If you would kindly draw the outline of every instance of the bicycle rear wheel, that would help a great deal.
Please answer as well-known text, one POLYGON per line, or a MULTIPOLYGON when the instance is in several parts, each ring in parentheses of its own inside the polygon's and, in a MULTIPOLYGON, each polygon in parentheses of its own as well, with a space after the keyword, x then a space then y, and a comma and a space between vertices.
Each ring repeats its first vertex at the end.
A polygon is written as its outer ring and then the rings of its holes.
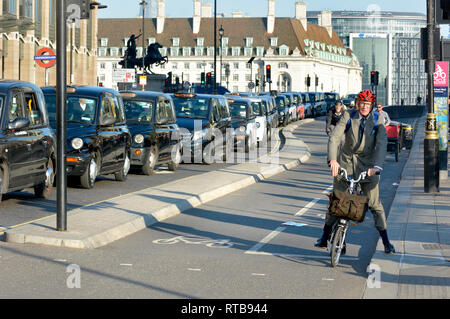
POLYGON ((331 251, 331 263, 334 268, 338 265, 343 245, 344 239, 344 234, 343 227, 337 227, 333 236, 331 251))

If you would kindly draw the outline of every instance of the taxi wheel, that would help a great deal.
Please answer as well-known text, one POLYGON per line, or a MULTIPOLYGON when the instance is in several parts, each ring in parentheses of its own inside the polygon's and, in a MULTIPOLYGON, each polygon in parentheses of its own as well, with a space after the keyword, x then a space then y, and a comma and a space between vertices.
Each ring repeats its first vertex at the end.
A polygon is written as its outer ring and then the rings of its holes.
POLYGON ((117 181, 126 181, 130 168, 130 159, 128 151, 126 151, 125 156, 125 158, 123 166, 118 172, 114 173, 116 182, 117 181))
POLYGON ((80 178, 81 186, 86 189, 90 189, 94 187, 96 178, 99 170, 98 163, 98 155, 94 154, 86 170, 82 176, 80 176, 80 178))
POLYGON ((172 158, 172 162, 171 160, 168 164, 168 169, 171 171, 176 171, 178 168, 181 161, 181 150, 179 145, 177 145, 176 148, 176 150, 174 154, 171 154, 172 158))
POLYGON ((46 178, 44 182, 38 185, 34 186, 34 190, 35 194, 36 197, 41 198, 48 199, 50 196, 52 191, 54 180, 55 174, 53 160, 49 159, 48 164, 48 166, 46 172, 46 178))
POLYGON ((152 175, 154 172, 154 168, 155 168, 158 156, 158 150, 156 146, 152 146, 151 148, 144 164, 142 167, 142 170, 143 174, 148 175, 152 175))

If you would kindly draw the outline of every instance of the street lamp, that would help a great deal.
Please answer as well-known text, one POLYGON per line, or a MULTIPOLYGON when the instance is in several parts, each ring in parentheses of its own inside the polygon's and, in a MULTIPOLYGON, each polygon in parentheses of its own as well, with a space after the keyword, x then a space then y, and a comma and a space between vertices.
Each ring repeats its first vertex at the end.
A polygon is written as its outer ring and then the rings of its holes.
POLYGON ((221 87, 222 83, 222 67, 223 69, 222 60, 223 51, 222 44, 222 38, 224 34, 224 30, 222 26, 222 24, 219 30, 220 40, 220 82, 219 82, 221 87))
POLYGON ((143 17, 142 24, 142 71, 144 75, 144 56, 145 48, 145 9, 148 3, 144 0, 142 0, 139 4, 142 8, 142 19, 143 17))
POLYGON ((214 65, 213 90, 213 94, 217 94, 216 81, 216 76, 217 72, 216 68, 217 52, 217 8, 217 0, 214 0, 214 65))

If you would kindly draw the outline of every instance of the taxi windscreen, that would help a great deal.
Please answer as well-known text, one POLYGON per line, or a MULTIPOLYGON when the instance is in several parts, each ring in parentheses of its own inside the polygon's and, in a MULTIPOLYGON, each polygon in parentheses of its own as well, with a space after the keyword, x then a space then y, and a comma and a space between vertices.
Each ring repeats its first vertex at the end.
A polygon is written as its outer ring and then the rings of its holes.
POLYGON ((261 103, 259 102, 252 102, 251 104, 253 112, 256 116, 262 116, 263 114, 261 112, 261 103))
POLYGON ((176 115, 177 117, 190 118, 195 118, 206 119, 209 117, 210 99, 208 98, 194 97, 190 98, 178 97, 174 96, 173 99, 176 115))
POLYGON ((155 102, 153 101, 148 101, 128 100, 124 99, 123 101, 124 103, 125 113, 127 121, 151 121, 153 117, 153 113, 155 102))
MULTIPOLYGON (((67 121, 84 123, 89 124, 93 124, 95 121, 96 109, 97 101, 93 99, 81 97, 75 97, 71 96, 67 98, 67 102, 66 117, 67 121)), ((56 121, 56 95, 45 95, 45 100, 47 107, 49 119, 51 121, 56 121)))
POLYGON ((246 104, 242 103, 232 102, 234 103, 230 103, 229 106, 230 112, 232 117, 237 118, 247 118, 247 111, 246 104))

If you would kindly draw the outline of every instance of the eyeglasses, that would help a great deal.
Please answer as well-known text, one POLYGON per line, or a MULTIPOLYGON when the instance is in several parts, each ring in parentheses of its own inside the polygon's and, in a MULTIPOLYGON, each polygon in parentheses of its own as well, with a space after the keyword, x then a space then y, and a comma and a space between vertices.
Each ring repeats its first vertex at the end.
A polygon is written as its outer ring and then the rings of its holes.
POLYGON ((359 107, 365 107, 370 108, 372 104, 370 102, 366 103, 361 102, 359 105, 359 107))

